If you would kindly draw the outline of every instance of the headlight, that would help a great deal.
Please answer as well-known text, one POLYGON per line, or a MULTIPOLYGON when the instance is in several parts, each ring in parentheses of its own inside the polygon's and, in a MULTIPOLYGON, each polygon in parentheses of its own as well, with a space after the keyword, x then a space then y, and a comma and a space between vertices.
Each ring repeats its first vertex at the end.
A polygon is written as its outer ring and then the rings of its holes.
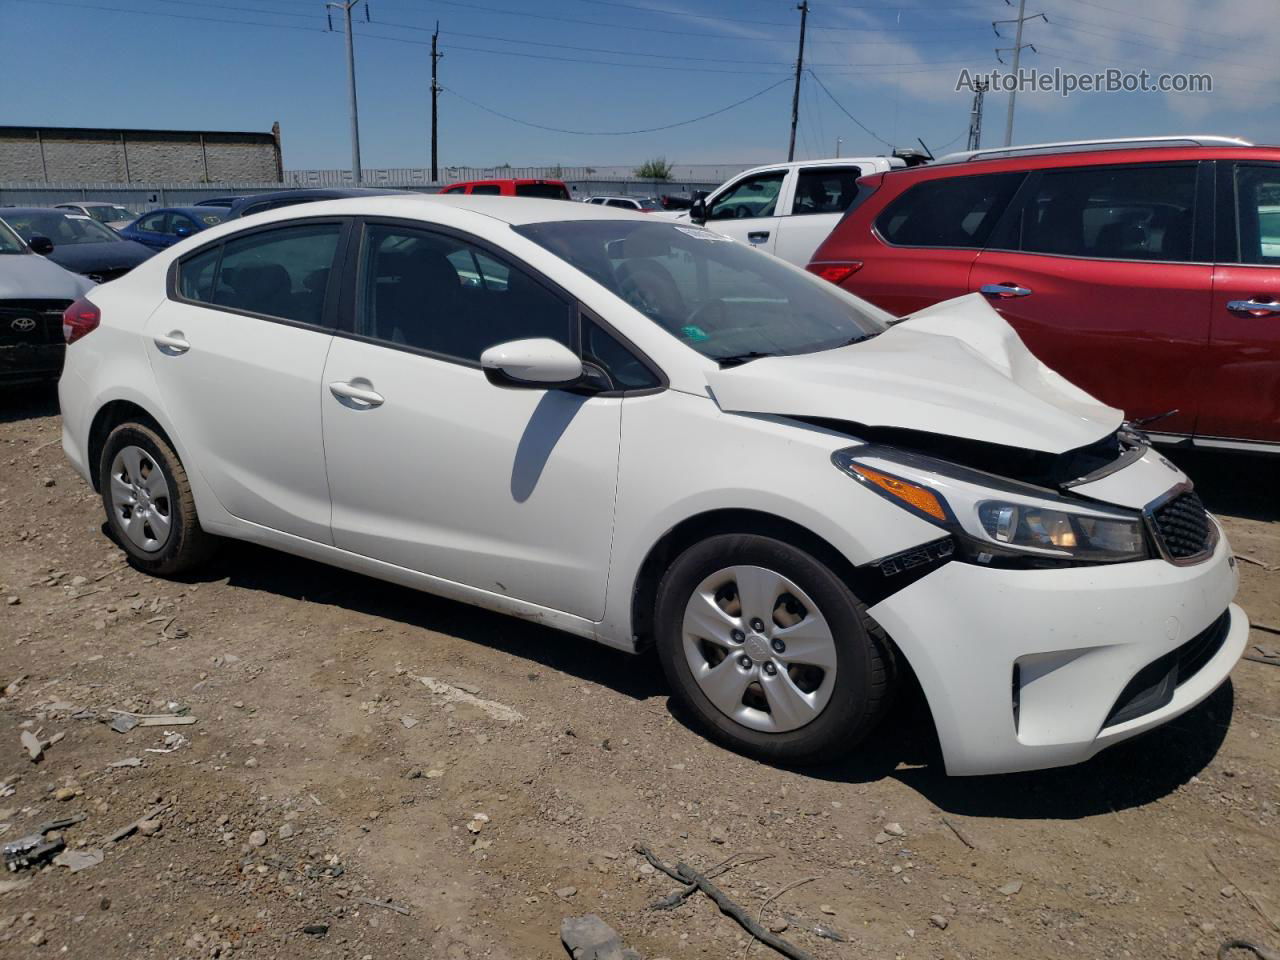
POLYGON ((1063 498, 1050 491, 954 464, 873 444, 838 451, 832 458, 836 466, 869 488, 925 520, 948 530, 956 539, 959 556, 972 562, 994 565, 1046 565, 1125 562, 1151 557, 1141 517, 1135 512, 1063 498))

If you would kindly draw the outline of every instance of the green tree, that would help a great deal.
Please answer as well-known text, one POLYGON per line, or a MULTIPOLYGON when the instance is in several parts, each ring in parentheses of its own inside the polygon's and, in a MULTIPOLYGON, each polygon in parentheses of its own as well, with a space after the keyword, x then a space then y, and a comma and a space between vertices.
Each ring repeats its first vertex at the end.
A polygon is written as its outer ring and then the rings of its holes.
POLYGON ((672 166, 665 157, 656 157, 646 161, 634 171, 636 177, 644 179, 650 179, 666 181, 672 179, 672 166))

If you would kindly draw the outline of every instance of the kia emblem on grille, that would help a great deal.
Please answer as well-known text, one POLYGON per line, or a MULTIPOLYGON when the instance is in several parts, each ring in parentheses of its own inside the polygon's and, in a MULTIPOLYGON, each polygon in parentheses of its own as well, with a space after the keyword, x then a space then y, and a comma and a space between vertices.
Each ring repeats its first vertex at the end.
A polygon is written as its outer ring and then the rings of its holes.
POLYGON ((28 317, 20 317, 12 320, 10 325, 13 330, 22 333, 26 333, 30 332, 36 328, 37 324, 36 320, 28 317))

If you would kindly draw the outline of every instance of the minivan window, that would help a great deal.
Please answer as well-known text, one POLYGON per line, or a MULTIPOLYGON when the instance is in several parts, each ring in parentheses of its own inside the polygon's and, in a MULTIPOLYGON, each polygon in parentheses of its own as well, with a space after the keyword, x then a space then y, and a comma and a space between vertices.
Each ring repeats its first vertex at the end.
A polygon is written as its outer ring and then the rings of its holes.
POLYGON ((341 230, 341 224, 308 224, 253 233, 200 252, 180 263, 178 279, 178 291, 185 298, 260 315, 313 325, 322 325, 325 294, 341 230))
POLYGON ((632 220, 538 222, 516 227, 516 231, 551 251, 625 301, 689 347, 710 358, 724 362, 740 362, 762 356, 809 353, 841 346, 873 336, 885 328, 880 317, 831 285, 714 232, 671 222, 636 222, 632 220))
POLYGON ((799 173, 791 211, 792 215, 801 215, 831 213, 842 213, 851 205, 857 194, 857 179, 862 175, 858 167, 804 168, 799 173))
POLYGON ((1240 164, 1235 169, 1235 189, 1237 212, 1237 233, 1238 255, 1233 258, 1236 262, 1247 264, 1280 265, 1280 167, 1240 164))
POLYGON ((551 338, 576 351, 577 312, 565 301, 521 271, 461 239, 439 233, 396 226, 370 225, 366 230, 359 266, 356 332, 362 336, 476 364, 485 349, 514 339, 551 338))
POLYGON ((909 188, 886 208, 876 220, 876 229, 886 242, 894 245, 969 248, 982 246, 1014 194, 1025 175, 1019 172, 961 176, 926 180, 909 188))
POLYGON ((1191 259, 1196 171, 1195 164, 1161 166, 1089 167, 1046 171, 1018 214, 1021 221, 1012 228, 1021 237, 1015 248, 1025 252, 1105 259, 1183 261, 1191 259))

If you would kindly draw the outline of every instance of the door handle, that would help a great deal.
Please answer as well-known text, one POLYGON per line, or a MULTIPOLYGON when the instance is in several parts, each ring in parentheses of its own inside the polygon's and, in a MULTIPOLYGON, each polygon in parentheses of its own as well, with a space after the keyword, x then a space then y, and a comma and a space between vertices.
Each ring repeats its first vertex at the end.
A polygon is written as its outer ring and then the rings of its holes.
POLYGON ((182 331, 176 330, 166 335, 159 335, 154 337, 154 342, 161 351, 169 355, 180 355, 186 353, 190 348, 190 343, 186 340, 182 331))
POLYGON ((354 409, 369 409, 379 407, 384 401, 384 397, 371 389, 371 384, 368 388, 359 384, 368 384, 368 380, 358 380, 347 382, 338 381, 329 384, 329 390, 335 398, 354 409))
POLYGON ((986 296, 992 296, 1002 298, 1023 297, 1031 295, 1033 291, 1029 288, 1010 282, 983 284, 978 291, 986 296))
POLYGON ((1227 309, 1233 312, 1249 313, 1256 316, 1265 316, 1280 315, 1280 302, 1270 301, 1262 301, 1256 298, 1249 300, 1232 300, 1227 303, 1227 309))
POLYGON ((757 244, 766 242, 770 235, 770 231, 752 231, 747 233, 747 238, 750 243, 757 244))

